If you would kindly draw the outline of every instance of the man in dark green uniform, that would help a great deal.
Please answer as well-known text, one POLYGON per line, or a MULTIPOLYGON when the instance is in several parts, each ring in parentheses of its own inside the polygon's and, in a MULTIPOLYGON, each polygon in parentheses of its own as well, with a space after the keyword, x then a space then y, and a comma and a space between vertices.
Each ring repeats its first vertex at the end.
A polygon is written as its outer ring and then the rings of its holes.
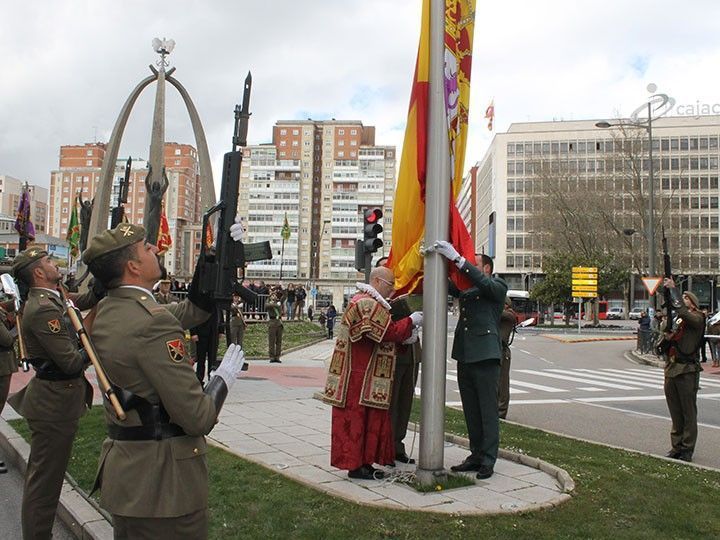
POLYGON ((281 363, 280 357, 282 348, 282 336, 284 328, 281 319, 281 304, 273 301, 266 304, 269 321, 268 322, 268 344, 270 363, 281 363))
MULTIPOLYGON (((0 306, 0 412, 1 414, 9 392, 12 374, 18 370, 18 363, 14 348, 14 343, 16 334, 11 333, 8 327, 14 328, 15 320, 14 313, 7 311, 0 306)), ((0 460, 0 474, 7 472, 6 464, 0 460)))
POLYGON ((477 478, 484 479, 493 475, 499 445, 498 386, 502 348, 499 333, 500 320, 508 287, 502 279, 492 277, 493 260, 485 254, 481 255, 481 264, 476 267, 467 262, 448 241, 438 241, 427 251, 435 251, 452 261, 473 282, 473 287, 458 294, 460 301, 460 316, 455 332, 452 356, 458 363, 458 384, 469 436, 471 455, 462 463, 450 469, 456 472, 477 471, 477 478))
MULTIPOLYGON (((82 374, 89 363, 85 351, 79 350, 77 336, 63 319, 64 309, 57 287, 63 277, 46 252, 38 248, 31 248, 17 255, 13 263, 12 270, 22 295, 29 289, 23 308, 22 331, 28 358, 36 373, 27 386, 7 400, 27 421, 31 431, 31 448, 24 485, 21 518, 24 538, 50 538, 56 509, 79 420, 92 403, 93 389, 82 374)), ((80 310, 90 309, 97 301, 96 296, 91 292, 74 299, 80 310)))
POLYGON ((663 285, 671 291, 673 308, 677 315, 675 332, 666 332, 665 337, 672 342, 666 356, 664 390, 672 421, 671 436, 672 449, 668 452, 667 457, 691 462, 697 438, 697 395, 701 369, 699 350, 701 346, 705 328, 705 317, 699 310, 699 303, 696 295, 689 291, 680 294, 672 279, 666 278, 663 285))
POLYGON ((99 304, 92 335, 94 344, 110 379, 120 388, 127 415, 125 422, 117 420, 111 406, 105 402, 108 437, 103 444, 96 483, 101 489, 100 504, 113 515, 115 538, 150 539, 200 539, 208 536, 208 475, 206 459, 207 445, 204 437, 214 426, 223 403, 243 364, 242 349, 232 343, 218 369, 203 390, 190 365, 182 329, 204 322, 215 307, 211 299, 201 294, 195 276, 186 300, 176 304, 158 305, 150 291, 161 273, 156 246, 146 243, 144 228, 129 224, 120 224, 116 229, 104 232, 92 239, 83 257, 93 275, 108 288, 108 296, 99 304))
POLYGON ((159 288, 158 292, 153 295, 158 304, 165 305, 180 301, 175 295, 170 293, 171 281, 168 279, 164 279, 159 281, 159 288))
POLYGON ((511 353, 510 344, 517 322, 517 317, 512 308, 512 303, 510 298, 506 298, 505 307, 502 313, 500 321, 500 335, 502 346, 502 354, 500 374, 498 386, 498 410, 499 418, 506 419, 509 403, 510 377, 511 353))

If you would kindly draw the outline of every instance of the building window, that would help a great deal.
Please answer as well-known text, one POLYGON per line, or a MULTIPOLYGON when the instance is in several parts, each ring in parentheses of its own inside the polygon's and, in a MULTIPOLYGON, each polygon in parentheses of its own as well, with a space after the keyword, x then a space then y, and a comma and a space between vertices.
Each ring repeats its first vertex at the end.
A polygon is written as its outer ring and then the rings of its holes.
POLYGON ((181 155, 181 150, 179 149, 175 149, 174 154, 175 155, 177 155, 175 156, 181 155))
POLYGON ((344 153, 343 151, 339 151, 338 153, 338 157, 344 157, 344 153))
POLYGON ((293 140, 292 142, 292 146, 296 147, 299 146, 299 142, 297 140, 293 140))
POLYGON ((343 140, 339 140, 338 142, 338 146, 344 146, 344 142, 343 140))
POLYGON ((281 129, 280 131, 280 135, 285 135, 287 134, 287 130, 285 129, 281 129))
POLYGON ((86 160, 86 166, 90 167, 91 165, 92 167, 92 160, 86 160))
POLYGON ((343 135, 345 134, 344 129, 339 129, 338 131, 338 135, 343 135))
POLYGON ((297 129, 293 129, 293 130, 292 134, 296 136, 299 135, 299 130, 297 129))
POLYGON ((174 160, 174 164, 177 166, 179 166, 181 163, 181 161, 179 160, 174 160))
POLYGON ((87 156, 92 156, 93 154, 93 150, 87 150, 86 153, 87 156))

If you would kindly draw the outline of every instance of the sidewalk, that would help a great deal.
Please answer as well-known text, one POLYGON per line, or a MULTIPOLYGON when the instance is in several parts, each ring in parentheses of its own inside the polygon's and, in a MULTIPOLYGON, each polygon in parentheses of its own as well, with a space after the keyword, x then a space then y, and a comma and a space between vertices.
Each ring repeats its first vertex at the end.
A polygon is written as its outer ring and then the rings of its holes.
MULTIPOLYGON (((333 342, 329 340, 282 357, 282 364, 251 363, 248 372, 233 388, 220 416, 220 421, 208 438, 227 450, 322 491, 358 503, 403 509, 465 514, 506 513, 551 507, 569 499, 574 486, 569 476, 562 470, 533 458, 502 451, 495 468, 495 474, 488 480, 475 482, 475 486, 423 494, 395 480, 392 472, 413 473, 415 466, 398 464, 396 468, 384 468, 391 478, 381 481, 351 480, 346 473, 329 465, 331 407, 312 397, 324 386, 326 369, 325 364, 330 358, 333 342)), ((460 463, 468 454, 466 448, 447 442, 445 446, 445 467, 460 463)), ((416 432, 409 432, 405 442, 409 453, 417 459, 419 441, 416 432)))

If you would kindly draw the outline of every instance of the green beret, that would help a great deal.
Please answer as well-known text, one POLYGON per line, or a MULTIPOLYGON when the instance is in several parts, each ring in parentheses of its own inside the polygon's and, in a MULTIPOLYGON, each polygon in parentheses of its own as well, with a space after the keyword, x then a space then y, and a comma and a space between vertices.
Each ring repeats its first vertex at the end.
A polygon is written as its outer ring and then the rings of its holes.
POLYGON ((85 264, 89 264, 97 258, 106 254, 136 243, 145 239, 145 230, 143 227, 127 223, 123 223, 111 230, 107 230, 96 236, 91 240, 87 249, 83 252, 82 259, 85 264))
POLYGON ((36 247, 32 247, 18 254, 14 259, 12 266, 12 275, 17 276, 19 271, 31 264, 48 255, 48 252, 36 247))

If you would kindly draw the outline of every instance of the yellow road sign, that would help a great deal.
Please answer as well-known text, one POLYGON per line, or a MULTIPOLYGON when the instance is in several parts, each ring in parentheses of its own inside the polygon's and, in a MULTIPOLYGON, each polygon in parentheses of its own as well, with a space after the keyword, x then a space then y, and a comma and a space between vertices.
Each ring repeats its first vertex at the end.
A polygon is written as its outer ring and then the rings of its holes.
POLYGON ((574 279, 572 280, 572 284, 573 286, 580 285, 590 285, 597 286, 597 280, 595 279, 574 279))
POLYGON ((575 291, 592 292, 597 293, 597 288, 596 286, 588 285, 573 285, 572 290, 575 291))
POLYGON ((572 275, 572 279, 597 279, 597 274, 587 273, 573 273, 572 275))
POLYGON ((595 298, 598 296, 597 293, 575 291, 574 291, 573 291, 572 295, 575 297, 586 298, 595 298))
POLYGON ((584 273, 582 272, 593 273, 597 273, 597 267, 572 267, 572 273, 577 272, 584 273))

